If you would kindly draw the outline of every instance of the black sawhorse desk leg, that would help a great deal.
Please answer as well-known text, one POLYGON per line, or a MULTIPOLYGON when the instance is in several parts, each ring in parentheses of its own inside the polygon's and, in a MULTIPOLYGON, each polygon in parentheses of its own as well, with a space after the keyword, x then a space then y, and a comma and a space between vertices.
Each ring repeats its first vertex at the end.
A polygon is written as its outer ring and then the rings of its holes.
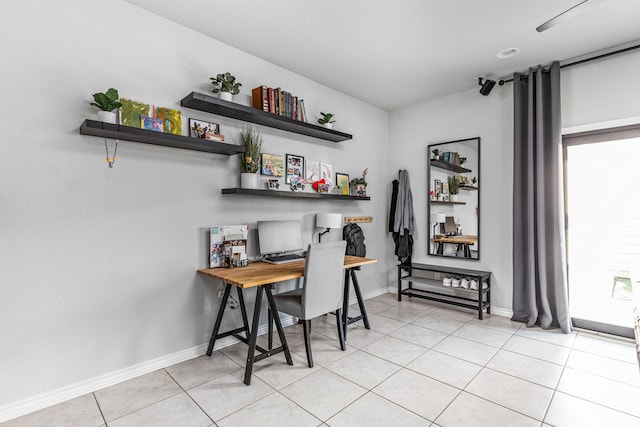
POLYGON ((362 320, 366 329, 370 329, 370 325, 356 275, 354 269, 347 269, 345 272, 344 289, 343 300, 342 321, 344 329, 344 336, 346 341, 347 335, 347 326, 358 321, 362 320), (350 282, 352 282, 361 314, 355 317, 349 317, 348 315, 350 282))
POLYGON ((226 284, 223 296, 220 305, 208 348, 206 352, 207 356, 211 356, 215 342, 218 338, 222 338, 231 335, 240 340, 248 344, 248 338, 250 337, 250 333, 244 300, 243 296, 242 289, 238 287, 237 290, 243 321, 243 327, 219 334, 220 325, 225 311, 232 284, 226 284), (238 335, 241 332, 245 332, 246 338, 238 335))
POLYGON ((255 362, 279 353, 284 351, 287 364, 293 365, 293 363, 276 306, 271 289, 271 285, 258 286, 256 296, 252 326, 249 342, 249 346, 245 370, 244 382, 247 386, 251 384, 251 380, 253 364, 255 362), (279 335, 281 346, 274 349, 265 349, 257 345, 257 333, 259 324, 262 301, 262 291, 266 292, 268 306, 273 316, 276 326, 277 331, 279 335), (256 349, 262 353, 255 356, 256 349))

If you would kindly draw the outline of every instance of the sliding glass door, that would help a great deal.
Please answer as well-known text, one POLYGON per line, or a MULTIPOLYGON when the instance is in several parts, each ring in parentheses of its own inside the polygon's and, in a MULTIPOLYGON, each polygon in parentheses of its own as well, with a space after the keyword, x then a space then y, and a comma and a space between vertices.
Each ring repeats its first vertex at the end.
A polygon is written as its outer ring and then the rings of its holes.
POLYGON ((632 337, 632 315, 633 299, 639 296, 640 264, 640 125, 564 136, 566 208, 567 216, 567 249, 570 311, 575 326, 619 335, 632 337))

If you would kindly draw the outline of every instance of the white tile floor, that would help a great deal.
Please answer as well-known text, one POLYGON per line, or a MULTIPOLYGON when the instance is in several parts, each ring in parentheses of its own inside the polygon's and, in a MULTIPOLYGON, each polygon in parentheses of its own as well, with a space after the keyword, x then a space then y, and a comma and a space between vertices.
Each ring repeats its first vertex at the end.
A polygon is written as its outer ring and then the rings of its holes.
POLYGON ((498 316, 488 316, 481 322, 474 313, 405 297, 400 304, 391 293, 366 301, 373 329, 365 330, 360 322, 349 327, 347 352, 339 351, 333 315, 314 320, 312 336, 315 368, 307 368, 301 329, 298 324, 285 329, 293 353, 294 367, 287 365, 282 357, 273 357, 256 363, 252 385, 248 387, 242 383, 246 345, 240 343, 215 352, 212 357, 199 357, 4 423, 2 427, 25 426, 278 426, 528 426, 640 426, 640 376, 634 346, 631 342, 580 332, 569 335, 531 328, 498 316))

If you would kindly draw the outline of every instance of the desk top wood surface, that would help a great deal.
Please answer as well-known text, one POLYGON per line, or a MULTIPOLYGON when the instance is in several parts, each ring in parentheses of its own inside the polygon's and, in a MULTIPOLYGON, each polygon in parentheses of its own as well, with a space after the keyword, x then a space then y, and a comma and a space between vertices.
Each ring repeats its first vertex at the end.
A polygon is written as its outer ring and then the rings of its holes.
MULTIPOLYGON (((273 264, 262 262, 252 262, 248 266, 232 268, 219 268, 201 269, 197 271, 204 275, 212 277, 242 288, 247 288, 289 280, 296 279, 304 276, 304 271, 305 261, 301 260, 288 263, 280 264, 273 264)), ((376 259, 367 258, 345 255, 344 268, 352 268, 364 265, 376 263, 376 259)))
POLYGON ((438 238, 434 238, 433 241, 439 243, 469 244, 470 245, 477 243, 478 239, 476 235, 460 235, 458 236, 451 236, 438 238))

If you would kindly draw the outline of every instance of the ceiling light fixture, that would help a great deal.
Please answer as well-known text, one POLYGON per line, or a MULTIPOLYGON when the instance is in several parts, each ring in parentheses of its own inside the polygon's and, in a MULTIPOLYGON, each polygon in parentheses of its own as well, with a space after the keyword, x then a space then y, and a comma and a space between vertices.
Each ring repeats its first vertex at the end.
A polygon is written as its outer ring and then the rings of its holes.
POLYGON ((498 52, 496 56, 501 59, 505 59, 510 58, 518 54, 521 51, 517 48, 507 48, 498 52))

